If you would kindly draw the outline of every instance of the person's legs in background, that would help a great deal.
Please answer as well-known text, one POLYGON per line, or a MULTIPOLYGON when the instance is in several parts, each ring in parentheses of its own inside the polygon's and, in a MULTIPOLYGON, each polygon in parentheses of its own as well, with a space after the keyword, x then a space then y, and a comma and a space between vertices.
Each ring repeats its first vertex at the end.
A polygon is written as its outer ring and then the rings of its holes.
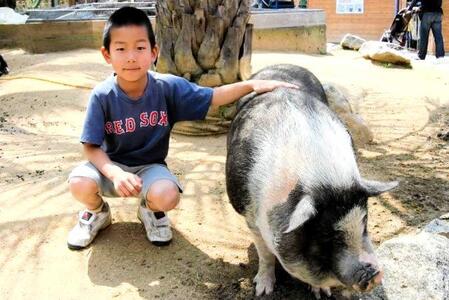
POLYGON ((440 13, 434 13, 433 21, 431 24, 432 33, 434 37, 435 41, 436 50, 435 54, 436 58, 444 57, 445 56, 444 43, 442 33, 442 23, 441 18, 442 20, 442 14, 440 13))
POLYGON ((430 13, 424 13, 421 22, 419 30, 420 34, 419 46, 418 49, 419 49, 418 54, 419 59, 424 60, 426 56, 427 52, 428 42, 429 33, 431 25, 431 21, 432 14, 430 13))

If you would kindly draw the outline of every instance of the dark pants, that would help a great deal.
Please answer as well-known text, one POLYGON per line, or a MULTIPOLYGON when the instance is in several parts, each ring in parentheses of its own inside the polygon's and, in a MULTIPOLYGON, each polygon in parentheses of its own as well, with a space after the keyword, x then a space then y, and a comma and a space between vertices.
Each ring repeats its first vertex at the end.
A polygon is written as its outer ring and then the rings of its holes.
POLYGON ((420 33, 419 50, 418 55, 420 59, 425 59, 427 53, 429 34, 431 28, 435 40, 436 50, 435 54, 437 58, 442 57, 445 55, 443 38, 442 33, 442 14, 438 12, 425 12, 422 17, 419 31, 420 33))

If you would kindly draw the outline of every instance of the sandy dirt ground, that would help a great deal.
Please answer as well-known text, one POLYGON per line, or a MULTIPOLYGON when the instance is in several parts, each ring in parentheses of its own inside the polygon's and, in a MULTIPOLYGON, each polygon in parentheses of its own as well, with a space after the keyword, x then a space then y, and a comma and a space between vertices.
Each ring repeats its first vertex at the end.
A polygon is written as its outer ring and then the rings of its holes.
MULTIPOLYGON (((163 248, 154 247, 146 240, 144 231, 136 216, 137 199, 108 199, 112 209, 113 224, 99 235, 92 246, 82 251, 69 251, 66 245, 66 235, 76 221, 76 213, 81 207, 68 193, 66 181, 68 172, 83 160, 78 140, 90 89, 112 71, 96 50, 89 50, 33 55, 17 50, 0 50, 12 69, 11 74, 0 78, 0 299, 253 299, 252 279, 257 271, 257 255, 244 220, 232 209, 227 199, 224 173, 226 136, 196 137, 172 135, 168 162, 171 169, 180 179, 185 189, 180 205, 169 214, 173 224, 174 240, 170 246, 163 248)), ((438 133, 449 129, 449 63, 414 62, 411 69, 376 64, 362 58, 358 53, 336 49, 325 55, 316 56, 284 53, 254 53, 253 58, 253 71, 273 63, 292 63, 310 68, 322 82, 332 82, 346 91, 353 107, 369 124, 375 135, 375 143, 358 149, 358 158, 361 171, 367 178, 385 180, 400 179, 401 185, 397 190, 370 200, 369 230, 376 245, 399 234, 412 231, 449 210, 449 143, 437 138, 438 133)), ((305 286, 280 273, 274 294, 266 299, 313 299, 305 286)))

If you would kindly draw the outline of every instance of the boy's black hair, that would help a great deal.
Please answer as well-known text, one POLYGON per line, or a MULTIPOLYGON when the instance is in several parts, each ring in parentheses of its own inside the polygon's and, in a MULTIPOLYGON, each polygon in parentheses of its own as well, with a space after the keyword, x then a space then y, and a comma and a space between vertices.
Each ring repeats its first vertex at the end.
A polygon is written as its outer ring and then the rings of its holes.
POLYGON ((109 53, 111 38, 111 29, 129 25, 145 26, 148 34, 148 38, 152 48, 156 46, 155 36, 153 31, 152 26, 146 13, 138 8, 128 6, 124 6, 113 13, 109 18, 105 26, 103 33, 103 45, 109 53))

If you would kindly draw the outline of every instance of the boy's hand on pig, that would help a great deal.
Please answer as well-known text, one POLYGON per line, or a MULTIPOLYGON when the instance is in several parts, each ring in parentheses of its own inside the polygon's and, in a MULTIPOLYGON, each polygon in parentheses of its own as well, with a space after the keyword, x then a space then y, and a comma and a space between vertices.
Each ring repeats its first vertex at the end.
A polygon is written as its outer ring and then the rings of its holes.
POLYGON ((274 80, 250 80, 253 88, 253 91, 257 93, 258 94, 260 94, 274 90, 276 88, 281 87, 298 89, 300 88, 296 85, 285 82, 274 80))

